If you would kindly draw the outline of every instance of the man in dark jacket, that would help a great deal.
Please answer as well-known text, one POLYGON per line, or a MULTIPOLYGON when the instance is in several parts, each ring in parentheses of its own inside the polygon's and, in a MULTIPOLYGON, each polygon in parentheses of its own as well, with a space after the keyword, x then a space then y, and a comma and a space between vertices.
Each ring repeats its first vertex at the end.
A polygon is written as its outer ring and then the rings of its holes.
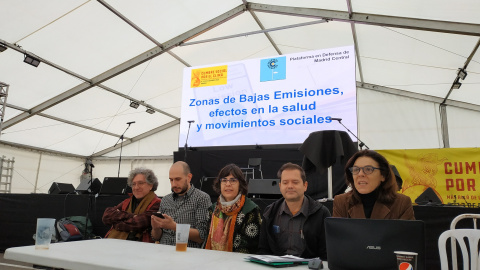
POLYGON ((327 254, 325 236, 324 219, 331 216, 329 210, 319 202, 304 194, 307 189, 308 184, 304 170, 298 165, 291 163, 287 163, 282 166, 278 172, 278 176, 280 179, 279 187, 283 197, 270 205, 265 210, 263 215, 264 221, 261 227, 260 239, 258 251, 258 254, 266 254, 282 256, 285 255, 293 255, 305 258, 312 258, 319 257, 323 260, 327 260, 327 254))

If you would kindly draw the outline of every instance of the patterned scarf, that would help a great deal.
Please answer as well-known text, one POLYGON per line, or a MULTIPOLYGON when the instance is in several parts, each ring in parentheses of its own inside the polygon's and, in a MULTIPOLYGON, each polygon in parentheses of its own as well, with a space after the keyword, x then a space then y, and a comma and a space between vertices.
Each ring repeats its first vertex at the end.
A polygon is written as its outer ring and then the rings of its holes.
MULTIPOLYGON (((135 209, 133 213, 133 214, 137 215, 145 212, 147 208, 151 202, 156 196, 156 194, 152 191, 150 191, 140 202, 135 209)), ((107 237, 108 238, 122 239, 126 240, 130 232, 123 231, 119 231, 113 228, 113 225, 107 237)), ((131 213, 132 213, 132 203, 134 199, 132 195, 129 205, 126 210, 126 212, 131 213)), ((136 235, 140 242, 142 239, 142 232, 138 232, 136 235)))
POLYGON ((233 239, 235 222, 238 214, 244 205, 245 201, 245 195, 239 194, 235 199, 232 205, 232 202, 222 202, 221 195, 219 198, 212 216, 209 233, 205 249, 217 250, 233 252, 233 239))

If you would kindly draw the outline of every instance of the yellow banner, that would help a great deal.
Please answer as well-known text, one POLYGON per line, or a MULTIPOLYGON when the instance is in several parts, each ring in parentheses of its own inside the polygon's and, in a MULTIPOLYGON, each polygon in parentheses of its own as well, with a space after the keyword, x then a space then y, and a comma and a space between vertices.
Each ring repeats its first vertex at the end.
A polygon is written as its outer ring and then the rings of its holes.
POLYGON ((208 86, 221 85, 227 84, 227 74, 228 68, 227 64, 222 66, 210 67, 206 68, 192 69, 191 74, 191 88, 208 86))
POLYGON ((400 192, 410 197, 413 201, 429 187, 431 187, 444 204, 457 204, 469 207, 479 207, 480 203, 480 148, 459 148, 451 149, 426 149, 404 150, 381 150, 377 151, 386 157, 390 164, 395 165, 403 181, 403 185, 400 192))

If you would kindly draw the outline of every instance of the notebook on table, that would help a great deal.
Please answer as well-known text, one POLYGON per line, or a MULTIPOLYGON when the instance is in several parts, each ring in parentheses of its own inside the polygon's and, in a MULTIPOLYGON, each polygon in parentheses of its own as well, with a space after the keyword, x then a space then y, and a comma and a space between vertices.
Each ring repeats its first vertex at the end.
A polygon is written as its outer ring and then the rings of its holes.
POLYGON ((310 259, 307 259, 289 255, 282 256, 266 255, 254 255, 244 258, 249 261, 262 264, 275 267, 287 267, 300 265, 309 263, 310 259))
POLYGON ((329 270, 397 270, 395 251, 408 251, 418 253, 416 270, 425 270, 425 227, 423 221, 415 220, 385 220, 363 219, 331 218, 326 218, 325 223, 327 251, 329 270))

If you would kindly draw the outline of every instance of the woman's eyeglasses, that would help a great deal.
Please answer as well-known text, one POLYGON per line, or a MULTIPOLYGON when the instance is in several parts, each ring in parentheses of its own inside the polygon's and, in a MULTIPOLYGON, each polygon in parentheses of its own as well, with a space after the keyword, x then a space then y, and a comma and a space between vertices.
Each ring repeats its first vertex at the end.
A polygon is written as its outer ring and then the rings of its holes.
POLYGON ((373 173, 375 169, 381 170, 381 168, 379 168, 371 166, 366 166, 362 167, 352 166, 354 167, 350 167, 349 169, 352 174, 355 175, 359 174, 360 170, 363 170, 364 174, 368 175, 373 173))
POLYGON ((140 187, 146 184, 146 182, 144 181, 140 182, 135 182, 131 184, 131 187, 140 186, 140 187))
POLYGON ((238 179, 234 178, 221 178, 220 180, 222 184, 228 184, 226 183, 232 184, 236 184, 238 181, 238 179))

